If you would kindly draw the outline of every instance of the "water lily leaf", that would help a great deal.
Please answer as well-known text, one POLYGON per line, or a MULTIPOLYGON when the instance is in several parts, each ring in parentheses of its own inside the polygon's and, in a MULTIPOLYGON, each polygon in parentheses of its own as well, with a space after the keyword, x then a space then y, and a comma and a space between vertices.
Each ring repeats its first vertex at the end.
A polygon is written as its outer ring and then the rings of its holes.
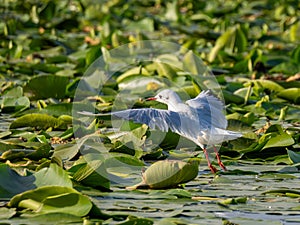
POLYGON ((4 164, 0 164, 0 198, 9 198, 15 195, 28 190, 32 189, 36 187, 33 183, 35 179, 33 176, 23 176, 19 175, 16 171, 11 169, 8 165, 4 164))
POLYGON ((261 88, 266 89, 276 92, 280 92, 284 90, 284 88, 280 85, 273 81, 269 80, 256 80, 255 82, 254 80, 254 85, 258 87, 263 87, 261 88))
POLYGON ((148 94, 144 92, 149 90, 155 89, 154 90, 164 86, 164 83, 159 80, 158 78, 144 75, 131 75, 131 76, 125 79, 123 79, 123 81, 119 83, 119 86, 120 90, 127 90, 131 92, 131 93, 146 94, 148 94))
POLYGON ((49 185, 57 185, 69 187, 72 187, 72 183, 66 171, 65 171, 60 167, 55 164, 50 164, 50 167, 44 168, 33 174, 28 176, 23 176, 19 175, 16 171, 12 170, 8 165, 4 164, 0 164, 0 197, 6 198, 11 197, 22 192, 39 187, 49 185))
POLYGON ((126 30, 137 31, 144 31, 153 32, 154 30, 154 22, 152 18, 150 18, 146 17, 138 21, 129 23, 126 27, 126 30))
POLYGON ((230 40, 232 38, 235 31, 235 29, 229 29, 219 37, 216 42, 215 45, 211 51, 208 57, 208 61, 211 62, 213 62, 217 56, 219 52, 230 40))
POLYGON ((86 62, 86 66, 87 66, 91 65, 94 61, 102 55, 101 49, 100 46, 94 46, 90 48, 86 54, 85 60, 86 62))
POLYGON ((10 90, 6 93, 4 94, 0 100, 0 103, 2 112, 14 112, 23 110, 30 107, 30 102, 28 98, 24 96, 23 95, 23 91, 22 87, 17 87, 10 90))
MULTIPOLYGON (((45 140, 44 140, 42 144, 35 149, 35 151, 30 152, 32 153, 26 154, 26 157, 33 160, 39 160, 43 158, 46 158, 50 156, 51 145, 45 140)), ((43 136, 41 136, 45 138, 44 139, 47 139, 43 136)))
POLYGON ((175 68, 169 64, 164 63, 160 62, 157 62, 155 63, 158 74, 160 76, 168 78, 169 80, 173 80, 177 75, 177 72, 175 72, 179 69, 175 68))
POLYGON ((55 186, 45 186, 24 192, 13 197, 8 204, 9 207, 22 208, 28 209, 39 214, 56 213, 65 213, 77 216, 84 216, 88 214, 92 207, 92 204, 88 197, 83 195, 75 190, 69 187, 55 186))
POLYGON ((287 88, 289 89, 285 89, 281 91, 277 94, 277 96, 294 102, 294 103, 299 104, 300 102, 300 88, 287 88))
POLYGON ((53 163, 51 163, 49 167, 44 168, 33 174, 33 175, 35 178, 34 185, 35 183, 36 187, 40 187, 50 185, 54 185, 68 187, 72 188, 72 182, 70 179, 68 174, 64 169, 53 163))
POLYGON ((143 76, 148 76, 150 75, 148 71, 143 67, 134 67, 130 69, 118 76, 116 80, 118 84, 119 83, 123 82, 127 80, 132 76, 134 76, 141 75, 139 76, 145 75, 143 76))
POLYGON ((110 187, 110 181, 105 176, 105 172, 100 170, 99 168, 103 162, 104 160, 104 156, 98 154, 94 154, 91 157, 89 153, 88 155, 85 155, 85 158, 80 158, 78 164, 73 165, 68 171, 71 175, 73 179, 85 185, 92 186, 90 187, 109 189, 110 187))
POLYGON ((42 99, 53 98, 60 99, 65 97, 66 95, 66 88, 69 82, 69 78, 67 77, 51 75, 46 75, 42 76, 38 76, 33 78, 26 84, 23 91, 29 95, 31 99, 42 99))
POLYGON ((56 118, 52 116, 46 114, 42 114, 34 113, 32 114, 27 114, 18 118, 11 123, 10 128, 11 129, 13 129, 23 127, 33 127, 42 129, 46 129, 50 127, 55 128, 62 129, 66 129, 68 123, 69 125, 72 121, 71 117, 63 116, 56 118))
POLYGON ((222 91, 226 104, 227 103, 231 103, 242 104, 244 102, 244 98, 238 95, 237 95, 225 90, 222 91))
POLYGON ((154 163, 147 169, 143 175, 143 182, 139 185, 143 186, 148 186, 154 189, 160 189, 176 187, 177 185, 185 183, 190 181, 194 179, 198 174, 198 170, 199 162, 192 160, 191 162, 187 162, 176 160, 164 160, 162 161, 158 161, 154 163))
POLYGON ((300 69, 299 63, 293 62, 294 61, 291 61, 287 62, 283 62, 278 65, 277 65, 270 70, 270 72, 275 73, 282 73, 292 75, 298 73, 300 69))
POLYGON ((291 197, 300 197, 300 192, 296 190, 288 189, 274 189, 276 190, 271 190, 261 193, 264 194, 268 194, 277 195, 291 197))
POLYGON ((148 129, 148 126, 144 124, 130 131, 125 133, 116 139, 112 139, 112 143, 115 143, 113 142, 118 141, 130 148, 133 149, 137 149, 142 145, 144 144, 145 140, 145 135, 148 129))
POLYGON ((188 71, 189 72, 193 75, 204 75, 208 72, 207 69, 202 62, 203 61, 190 50, 184 55, 183 62, 183 67, 184 71, 188 71))
POLYGON ((236 29, 235 35, 236 35, 235 39, 234 48, 236 48, 237 52, 241 52, 245 51, 246 47, 247 47, 248 43, 246 35, 244 31, 245 31, 242 27, 238 25, 236 29))
POLYGON ((231 204, 235 204, 246 203, 247 201, 247 197, 240 197, 236 198, 229 198, 221 201, 218 203, 226 205, 231 204))
POLYGON ((8 221, 8 224, 14 222, 12 223, 19 224, 26 224, 30 223, 32 225, 38 225, 42 224, 47 225, 51 225, 56 224, 59 220, 59 223, 64 224, 70 224, 74 223, 74 224, 78 223, 78 224, 82 223, 82 218, 78 216, 73 215, 64 213, 57 213, 37 214, 33 214, 29 212, 25 213, 23 213, 21 217, 16 217, 12 218, 8 221))
POLYGON ((181 189, 170 189, 172 190, 167 190, 169 191, 165 192, 166 195, 177 196, 179 198, 192 198, 192 194, 187 190, 181 189))
POLYGON ((293 164, 300 163, 300 153, 298 152, 293 151, 291 150, 287 150, 288 156, 291 162, 295 163, 293 164))
POLYGON ((55 14, 56 10, 56 5, 55 3, 50 1, 50 2, 47 3, 44 8, 40 11, 39 16, 39 17, 41 21, 41 22, 45 23, 47 21, 51 21, 55 14))
POLYGON ((180 14, 179 12, 178 1, 176 0, 172 2, 167 2, 165 18, 171 21, 178 21, 180 14))
POLYGON ((155 223, 152 220, 143 218, 138 218, 132 217, 130 216, 128 220, 129 221, 122 222, 118 224, 121 225, 134 225, 138 224, 145 225, 151 225, 155 223))
POLYGON ((76 156, 78 154, 79 150, 79 148, 77 144, 64 144, 60 145, 57 145, 59 146, 55 147, 54 152, 52 156, 52 157, 56 157, 61 158, 59 159, 66 161, 64 160, 69 160, 76 156))
POLYGON ((8 219, 12 217, 17 213, 16 210, 17 209, 11 208, 7 208, 1 207, 0 210, 0 220, 8 219))
POLYGON ((262 150, 267 148, 278 147, 284 147, 288 146, 293 145, 295 141, 294 140, 290 135, 284 132, 285 133, 279 134, 277 134, 277 135, 270 138, 267 142, 262 149, 262 150))

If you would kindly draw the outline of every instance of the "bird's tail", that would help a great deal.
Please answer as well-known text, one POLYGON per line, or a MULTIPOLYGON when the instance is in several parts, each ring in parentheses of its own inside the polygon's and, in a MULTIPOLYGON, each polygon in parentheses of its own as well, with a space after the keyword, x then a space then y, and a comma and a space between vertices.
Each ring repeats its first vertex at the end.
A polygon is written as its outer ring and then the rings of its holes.
POLYGON ((226 130, 218 128, 214 128, 212 129, 211 130, 211 135, 210 133, 208 144, 218 144, 224 142, 222 141, 227 141, 236 139, 242 136, 242 133, 233 131, 226 130))

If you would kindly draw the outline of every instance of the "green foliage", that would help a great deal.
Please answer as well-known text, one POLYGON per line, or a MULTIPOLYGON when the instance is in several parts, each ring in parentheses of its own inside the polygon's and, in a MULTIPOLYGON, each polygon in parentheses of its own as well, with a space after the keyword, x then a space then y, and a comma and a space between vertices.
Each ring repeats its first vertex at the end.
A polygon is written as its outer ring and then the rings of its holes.
POLYGON ((81 194, 75 190, 69 187, 57 186, 44 186, 35 189, 24 192, 13 197, 8 204, 9 207, 20 208, 31 210, 39 214, 56 213, 65 213, 77 216, 84 216, 88 214, 92 207, 92 203, 90 201, 88 197, 81 194))
POLYGON ((224 223, 244 224, 253 223, 253 215, 265 224, 272 223, 277 219, 284 223, 300 221, 296 214, 299 209, 298 177, 300 158, 299 140, 300 96, 299 74, 300 68, 300 41, 299 2, 295 0, 225 1, 138 1, 134 0, 96 1, 4 1, 1 6, 0 41, 0 217, 2 224, 52 224, 58 221, 62 224, 74 223, 133 224, 213 224, 222 222, 220 218, 228 218, 224 223), (214 178, 204 170, 204 158, 196 162, 187 162, 187 158, 195 157, 195 147, 193 143, 170 132, 150 131, 147 126, 123 121, 113 120, 120 127, 120 131, 112 130, 112 119, 107 115, 97 118, 76 114, 81 111, 107 112, 118 109, 147 107, 164 108, 162 104, 143 101, 161 88, 173 87, 183 99, 196 96, 203 88, 216 89, 216 84, 207 78, 210 72, 203 65, 208 65, 216 75, 220 90, 217 95, 225 100, 229 129, 243 131, 243 137, 223 144, 219 152, 230 170, 214 178), (176 49, 170 44, 168 53, 154 45, 145 46, 152 52, 140 52, 141 56, 155 61, 137 62, 134 53, 140 47, 132 42, 155 39, 179 43, 183 48, 176 49), (105 83, 93 75, 94 63, 100 57, 104 58, 105 74, 113 74, 105 83), (129 47, 117 55, 112 49, 127 43, 129 47), (148 188, 128 191, 124 188, 141 182, 138 188, 148 188), (75 91, 81 91, 80 98, 75 98, 75 91), (270 208, 272 212, 272 220, 267 220, 270 208), (91 75, 83 77, 88 67, 91 75), (101 86, 101 94, 94 90, 101 86), (179 184, 183 189, 175 189, 179 184))
POLYGON ((141 187, 148 186, 153 189, 160 189, 174 187, 192 180, 198 175, 199 162, 195 160, 188 162, 170 160, 160 161, 156 162, 149 167, 143 174, 143 181, 139 184, 132 187, 128 187, 129 190, 141 187))

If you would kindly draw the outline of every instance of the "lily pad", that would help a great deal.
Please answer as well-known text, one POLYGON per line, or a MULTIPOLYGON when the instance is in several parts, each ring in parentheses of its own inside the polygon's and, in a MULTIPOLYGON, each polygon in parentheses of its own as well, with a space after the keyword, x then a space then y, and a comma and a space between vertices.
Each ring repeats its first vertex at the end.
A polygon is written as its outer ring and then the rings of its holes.
POLYGON ((25 93, 29 94, 30 98, 33 99, 40 99, 53 98, 60 99, 65 97, 66 95, 66 88, 69 82, 69 78, 67 77, 51 75, 45 75, 43 76, 38 76, 33 78, 28 82, 24 88, 25 93))
POLYGON ((143 174, 143 181, 137 185, 132 187, 128 187, 128 189, 133 189, 145 186, 154 189, 160 189, 176 187, 180 184, 186 183, 194 179, 198 174, 199 168, 199 162, 195 160, 191 160, 191 162, 187 162, 176 160, 165 160, 163 161, 159 161, 152 164, 143 174))
POLYGON ((32 211, 39 214, 56 213, 65 213, 77 216, 84 216, 88 214, 92 207, 92 204, 88 197, 81 194, 75 190, 69 187, 55 186, 45 186, 24 192, 13 197, 8 204, 9 207, 24 208, 32 211))
POLYGON ((300 88, 288 88, 283 90, 278 93, 278 97, 279 97, 292 101, 297 104, 299 104, 300 102, 300 88))
POLYGON ((270 138, 267 142, 262 149, 277 147, 284 147, 288 146, 293 145, 295 141, 294 140, 290 135, 284 132, 285 133, 279 134, 278 134, 275 136, 270 138))
POLYGON ((300 153, 298 152, 293 151, 291 150, 287 150, 289 158, 291 161, 292 162, 295 164, 298 163, 300 163, 300 153))
POLYGON ((4 164, 0 164, 0 198, 9 198, 15 195, 28 190, 36 188, 35 187, 34 182, 35 178, 32 176, 23 176, 19 175, 16 171, 11 169, 8 165, 4 164))
POLYGON ((10 129, 13 129, 23 127, 32 127, 42 129, 46 129, 51 127, 54 128, 61 129, 65 129, 69 123, 70 124, 72 122, 72 118, 69 116, 61 116, 58 118, 45 114, 42 114, 35 113, 31 114, 27 114, 18 118, 10 124, 10 129))

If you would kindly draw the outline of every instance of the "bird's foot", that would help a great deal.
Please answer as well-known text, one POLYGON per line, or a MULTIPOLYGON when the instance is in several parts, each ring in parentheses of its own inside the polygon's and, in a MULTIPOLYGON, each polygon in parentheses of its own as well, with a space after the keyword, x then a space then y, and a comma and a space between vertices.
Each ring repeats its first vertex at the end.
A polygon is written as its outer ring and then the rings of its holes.
POLYGON ((227 169, 221 160, 219 161, 218 159, 218 163, 221 168, 225 171, 227 171, 227 169))
POLYGON ((217 173, 218 171, 212 164, 208 164, 208 166, 210 169, 212 173, 217 173))
POLYGON ((208 163, 208 167, 209 167, 212 173, 216 173, 218 171, 211 163, 209 159, 208 153, 206 148, 203 148, 203 151, 206 157, 207 163, 208 163))
POLYGON ((225 171, 227 171, 226 167, 225 166, 221 160, 219 153, 218 155, 218 150, 217 152, 215 145, 214 147, 213 145, 214 149, 216 155, 217 161, 220 167, 225 171))

